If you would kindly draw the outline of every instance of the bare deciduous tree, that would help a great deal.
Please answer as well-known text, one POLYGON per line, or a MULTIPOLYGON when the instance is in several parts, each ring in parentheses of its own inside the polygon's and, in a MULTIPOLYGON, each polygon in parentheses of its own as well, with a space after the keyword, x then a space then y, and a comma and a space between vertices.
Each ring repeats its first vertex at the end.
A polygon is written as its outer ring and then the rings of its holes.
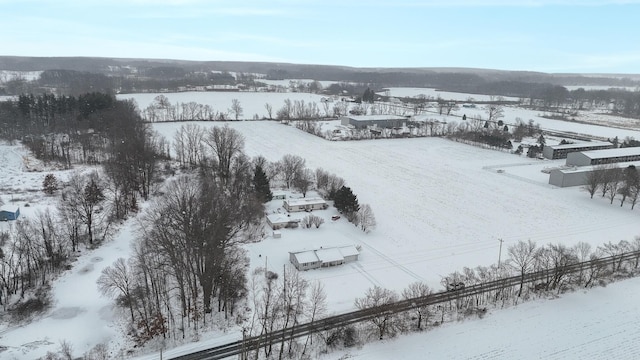
POLYGON ((508 247, 508 253, 510 257, 510 261, 516 269, 517 268, 520 272, 521 276, 520 289, 519 287, 518 297, 521 296, 524 283, 524 277, 527 272, 531 269, 534 261, 536 250, 536 244, 530 240, 526 242, 520 241, 516 244, 508 247))
MULTIPOLYGON (((425 283, 419 282, 414 282, 404 289, 402 293, 402 297, 407 300, 429 296, 433 292, 425 283)), ((425 323, 428 323, 428 318, 430 314, 428 304, 423 306, 418 306, 414 307, 413 311, 417 318, 417 323, 416 325, 418 330, 422 330, 422 324, 423 318, 425 323)))
POLYGON ((366 233, 370 232, 376 225, 376 221, 375 216, 369 204, 362 204, 359 209, 356 216, 356 220, 354 222, 355 225, 360 227, 362 231, 366 233))
POLYGON ((230 113, 233 114, 236 121, 243 115, 243 109, 238 99, 232 99, 232 102, 231 107, 229 110, 230 113))
POLYGON ((104 268, 100 276, 97 281, 98 287, 102 294, 112 297, 123 297, 129 308, 132 322, 135 322, 132 291, 134 287, 133 278, 124 258, 118 258, 111 266, 104 268))
POLYGON ((369 320, 374 326, 377 331, 375 332, 381 341, 386 334, 392 334, 396 331, 395 316, 391 311, 384 310, 384 305, 388 305, 396 302, 398 297, 396 293, 390 290, 382 288, 378 286, 374 286, 373 288, 369 288, 364 297, 355 299, 355 305, 358 309, 362 310, 377 307, 382 307, 378 315, 369 320))
POLYGON ((280 172, 285 183, 288 189, 290 188, 296 176, 304 167, 306 161, 301 157, 297 155, 286 154, 280 161, 278 165, 280 172))
POLYGON ((216 126, 210 129, 204 140, 208 147, 212 158, 212 162, 211 166, 217 174, 225 183, 230 179, 231 171, 235 161, 243 154, 244 148, 244 137, 240 132, 226 125, 223 127, 216 126))

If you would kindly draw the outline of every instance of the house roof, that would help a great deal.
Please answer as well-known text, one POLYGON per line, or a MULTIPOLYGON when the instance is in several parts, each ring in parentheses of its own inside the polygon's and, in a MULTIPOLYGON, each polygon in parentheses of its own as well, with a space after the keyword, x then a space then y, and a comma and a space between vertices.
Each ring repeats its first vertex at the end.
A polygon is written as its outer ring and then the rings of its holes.
POLYGON ((346 117, 355 121, 374 121, 395 120, 406 120, 409 118, 405 116, 393 115, 358 115, 354 116, 348 116, 346 117))
POLYGON ((283 214, 268 214, 267 217, 270 223, 273 224, 285 224, 291 222, 298 222, 301 220, 299 219, 287 216, 283 214))
POLYGON ((287 199, 285 200, 289 206, 300 206, 316 204, 325 204, 326 202, 324 199, 316 197, 312 198, 305 198, 291 199, 287 199))
POLYGON ((315 252, 318 258, 324 263, 336 261, 344 260, 344 256, 343 256, 338 248, 329 248, 327 249, 321 249, 315 250, 315 252))
POLYGON ((0 211, 4 211, 13 213, 17 212, 19 208, 18 206, 8 205, 3 205, 1 206, 0 207, 0 211))
POLYGON ((316 262, 320 261, 314 250, 308 250, 310 251, 305 251, 294 253, 294 255, 296 259, 299 264, 316 262))
POLYGON ((340 252, 344 257, 357 255, 360 253, 354 245, 347 245, 349 246, 345 246, 338 248, 340 252))
POLYGON ((299 263, 306 263, 320 261, 325 263, 343 260, 344 257, 356 255, 360 253, 354 245, 349 245, 337 247, 323 248, 311 250, 306 250, 295 252, 291 252, 296 258, 299 263))
POLYGON ((626 148, 619 148, 598 150, 585 151, 581 153, 591 159, 598 159, 616 157, 627 156, 640 155, 640 147, 628 147, 626 148))

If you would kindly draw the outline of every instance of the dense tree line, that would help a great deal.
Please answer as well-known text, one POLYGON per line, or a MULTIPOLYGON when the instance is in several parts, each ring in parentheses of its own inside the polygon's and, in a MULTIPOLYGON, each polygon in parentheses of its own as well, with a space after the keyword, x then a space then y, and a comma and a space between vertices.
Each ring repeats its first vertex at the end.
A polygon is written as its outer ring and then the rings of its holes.
POLYGON ((176 177, 163 186, 162 195, 154 199, 143 215, 139 229, 140 236, 135 246, 135 254, 132 259, 119 261, 105 270, 99 281, 103 292, 114 297, 128 312, 135 330, 134 337, 141 344, 156 336, 185 337, 190 329, 197 329, 219 319, 218 314, 230 319, 236 314, 239 301, 247 295, 246 267, 249 260, 240 244, 259 238, 264 212, 263 203, 270 196, 268 181, 263 170, 244 154, 244 139, 239 132, 226 126, 212 128, 207 131, 197 127, 190 130, 181 129, 179 134, 188 131, 202 134, 190 144, 175 144, 176 149, 180 150, 185 173, 176 177), (188 160, 184 154, 190 153, 186 146, 198 148, 199 154, 188 160))

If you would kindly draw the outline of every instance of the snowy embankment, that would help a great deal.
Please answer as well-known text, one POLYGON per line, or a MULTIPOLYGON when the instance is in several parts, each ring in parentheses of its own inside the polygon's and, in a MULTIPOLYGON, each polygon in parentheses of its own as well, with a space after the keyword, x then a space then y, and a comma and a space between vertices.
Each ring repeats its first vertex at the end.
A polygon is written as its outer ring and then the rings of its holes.
POLYGON ((406 335, 393 339, 369 343, 360 348, 335 352, 320 358, 324 360, 337 359, 398 360, 421 359, 617 359, 640 359, 640 347, 637 341, 640 336, 640 314, 637 303, 640 296, 640 278, 635 278, 610 284, 605 288, 599 287, 567 294, 555 299, 541 299, 500 310, 495 310, 482 318, 446 324, 422 333, 406 335))

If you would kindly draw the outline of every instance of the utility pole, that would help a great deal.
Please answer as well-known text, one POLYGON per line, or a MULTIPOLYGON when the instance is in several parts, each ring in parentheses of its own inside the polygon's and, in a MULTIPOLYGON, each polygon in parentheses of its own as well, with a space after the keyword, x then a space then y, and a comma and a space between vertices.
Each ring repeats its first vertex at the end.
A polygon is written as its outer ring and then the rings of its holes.
POLYGON ((503 239, 498 239, 498 240, 500 243, 499 252, 498 265, 498 269, 500 269, 501 265, 501 257, 502 245, 504 241, 503 239))

